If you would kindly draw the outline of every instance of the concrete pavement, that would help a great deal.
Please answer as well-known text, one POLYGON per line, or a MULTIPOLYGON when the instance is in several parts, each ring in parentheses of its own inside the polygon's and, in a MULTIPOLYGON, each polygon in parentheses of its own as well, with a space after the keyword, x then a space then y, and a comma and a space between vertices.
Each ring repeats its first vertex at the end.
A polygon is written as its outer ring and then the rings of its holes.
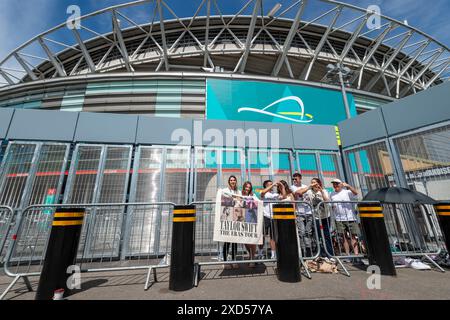
MULTIPOLYGON (((278 282, 273 265, 260 265, 255 269, 249 269, 244 265, 238 270, 223 270, 218 266, 202 269, 202 279, 197 287, 185 292, 172 292, 168 290, 169 269, 158 269, 158 282, 153 284, 148 291, 144 291, 146 271, 135 271, 99 273, 88 273, 82 274, 82 289, 70 296, 68 300, 159 300, 176 300, 180 299, 195 300, 203 299, 210 300, 253 300, 268 299, 272 300, 323 299, 353 299, 360 300, 397 299, 403 300, 422 299, 450 299, 450 272, 442 273, 435 270, 421 271, 410 269, 397 269, 398 273, 397 277, 381 277, 381 290, 369 290, 366 285, 369 274, 352 266, 348 269, 352 273, 350 278, 342 274, 321 274, 313 273, 311 280, 303 277, 301 282, 293 284, 278 282)), ((6 298, 14 300, 33 300, 36 292, 28 292, 23 281, 19 281, 6 298)), ((0 279, 0 291, 2 292, 13 279, 2 275, 0 279)), ((35 277, 30 279, 34 290, 36 290, 39 278, 35 277)))

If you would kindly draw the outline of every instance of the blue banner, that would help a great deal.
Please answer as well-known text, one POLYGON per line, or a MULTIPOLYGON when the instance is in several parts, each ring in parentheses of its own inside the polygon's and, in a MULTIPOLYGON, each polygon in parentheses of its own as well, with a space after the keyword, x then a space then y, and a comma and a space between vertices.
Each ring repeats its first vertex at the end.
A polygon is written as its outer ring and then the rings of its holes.
MULTIPOLYGON (((327 89, 306 86, 266 82, 213 79, 207 79, 207 119, 270 122, 301 124, 318 124, 335 125, 346 118, 345 108, 341 92, 327 89)), ((356 116, 356 108, 352 94, 347 94, 351 115, 356 116)))

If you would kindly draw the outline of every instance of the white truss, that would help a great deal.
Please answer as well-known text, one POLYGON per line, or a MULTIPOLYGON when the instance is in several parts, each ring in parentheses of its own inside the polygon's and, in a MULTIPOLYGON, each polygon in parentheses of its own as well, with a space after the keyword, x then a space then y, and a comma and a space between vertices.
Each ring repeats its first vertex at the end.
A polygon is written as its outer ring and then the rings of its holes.
POLYGON ((382 15, 379 29, 368 29, 367 22, 373 13, 361 8, 331 0, 280 0, 283 10, 274 16, 267 16, 268 8, 267 0, 248 0, 235 14, 225 14, 227 0, 192 0, 193 12, 188 18, 181 18, 169 0, 140 0, 104 9, 81 17, 81 29, 69 29, 65 23, 39 35, 14 50, 0 64, 0 84, 6 87, 13 85, 52 78, 110 72, 138 73, 142 71, 168 72, 186 69, 208 72, 222 72, 296 79, 311 81, 325 81, 326 64, 331 63, 342 63, 354 71, 350 85, 354 88, 398 98, 426 89, 449 79, 450 54, 448 47, 419 30, 382 15), (111 28, 109 32, 90 29, 84 22, 109 18, 111 28), (61 38, 56 35, 65 31, 68 35, 61 38), (130 15, 129 10, 134 10, 140 14, 130 15))

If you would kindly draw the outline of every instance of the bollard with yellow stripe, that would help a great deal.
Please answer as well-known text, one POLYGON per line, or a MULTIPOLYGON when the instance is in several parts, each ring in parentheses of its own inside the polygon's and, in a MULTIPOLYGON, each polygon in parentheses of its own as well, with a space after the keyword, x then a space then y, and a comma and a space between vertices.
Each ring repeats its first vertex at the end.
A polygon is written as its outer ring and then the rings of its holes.
POLYGON ((195 240, 194 235, 196 216, 196 207, 192 205, 186 206, 175 206, 173 212, 173 221, 171 255, 169 289, 175 291, 182 291, 191 289, 194 285, 194 258, 195 240))
POLYGON ((40 278, 37 292, 35 300, 52 300, 55 290, 60 289, 64 289, 64 296, 66 296, 71 292, 67 285, 67 280, 71 274, 67 273, 68 267, 75 264, 78 247, 85 214, 85 208, 57 208, 53 217, 52 227, 43 267, 40 278))
POLYGON ((447 252, 450 252, 450 202, 441 202, 439 203, 434 205, 434 208, 439 220, 440 227, 445 239, 446 249, 447 247, 447 252))
POLYGON ((368 252, 368 256, 370 265, 377 265, 380 269, 382 275, 396 276, 396 272, 390 247, 389 240, 384 219, 383 208, 380 203, 363 203, 358 203, 358 209, 362 227, 364 232, 365 240, 368 252))
POLYGON ((277 276, 280 281, 293 283, 301 281, 301 277, 300 268, 296 226, 295 219, 295 210, 293 204, 274 204, 272 209, 275 234, 275 238, 277 251, 277 276))

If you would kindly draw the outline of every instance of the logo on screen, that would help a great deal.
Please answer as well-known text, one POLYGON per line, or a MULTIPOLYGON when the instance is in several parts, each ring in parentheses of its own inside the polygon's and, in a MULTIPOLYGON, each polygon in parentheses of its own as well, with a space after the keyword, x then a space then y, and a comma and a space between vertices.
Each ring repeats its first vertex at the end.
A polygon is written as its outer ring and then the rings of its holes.
POLYGON ((313 115, 305 113, 305 109, 303 101, 299 97, 293 96, 288 97, 282 98, 276 101, 261 109, 248 107, 239 108, 237 113, 245 112, 249 112, 262 114, 282 119, 299 123, 309 123, 313 121, 313 115), (286 110, 274 112, 270 110, 273 107, 275 107, 283 102, 288 101, 295 102, 288 105, 290 110, 286 110))

